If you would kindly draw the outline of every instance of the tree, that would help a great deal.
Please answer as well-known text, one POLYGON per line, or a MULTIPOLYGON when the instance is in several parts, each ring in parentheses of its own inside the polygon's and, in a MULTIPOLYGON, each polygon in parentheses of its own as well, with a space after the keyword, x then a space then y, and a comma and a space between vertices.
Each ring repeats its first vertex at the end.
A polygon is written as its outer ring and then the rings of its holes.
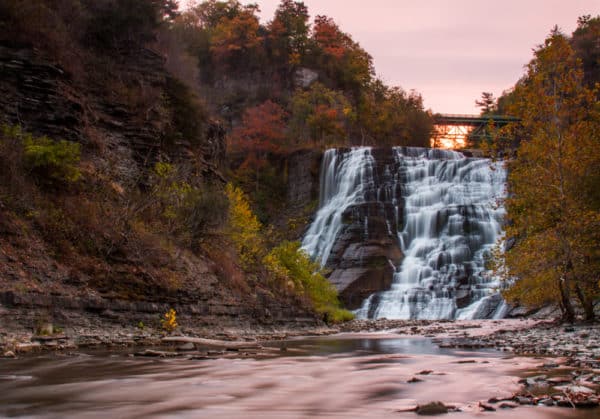
POLYGON ((584 73, 584 80, 589 87, 593 88, 596 83, 600 83, 600 15, 593 18, 589 15, 578 18, 578 28, 574 31, 571 42, 577 56, 581 60, 584 73))
POLYGON ((259 105, 246 109, 244 113, 242 125, 236 128, 233 133, 233 142, 232 146, 237 150, 241 150, 247 153, 262 153, 274 151, 280 151, 286 147, 286 124, 285 122, 286 114, 283 108, 270 100, 259 105))
POLYGON ((242 170, 248 168, 253 169, 256 175, 255 179, 257 191, 259 187, 259 172, 266 160, 266 155, 270 152, 279 152, 287 147, 286 138, 286 126, 285 122, 286 114, 282 107, 269 100, 262 104, 254 107, 249 108, 244 112, 242 125, 236 128, 232 134, 232 150, 243 152, 247 156, 241 167, 242 170))
POLYGON ((304 3, 291 0, 282 0, 277 9, 273 20, 269 26, 269 37, 271 54, 277 59, 288 65, 295 65, 299 64, 306 51, 308 40, 309 25, 308 22, 309 17, 308 10, 304 3))
POLYGON ((210 50, 214 57, 216 62, 226 66, 230 71, 239 67, 245 68, 259 62, 259 58, 263 53, 263 36, 259 34, 260 30, 259 20, 255 13, 259 10, 255 4, 246 6, 232 18, 222 18, 214 28, 210 43, 211 43, 210 50))
POLYGON ((320 83, 314 83, 308 91, 297 90, 292 99, 291 104, 290 134, 297 143, 303 143, 310 142, 321 145, 329 145, 344 140, 347 124, 354 119, 354 113, 351 105, 342 93, 329 89, 320 83))
POLYGON ((599 295, 598 273, 600 269, 600 208, 597 189, 588 182, 591 175, 597 183, 600 164, 600 116, 594 90, 587 88, 583 82, 584 73, 567 37, 555 29, 540 47, 535 51, 533 60, 529 63, 526 77, 516 86, 510 112, 521 119, 523 137, 515 159, 509 163, 509 196, 506 205, 510 222, 506 234, 516 239, 515 245, 505 253, 505 259, 509 274, 518 279, 506 294, 509 299, 531 304, 558 302, 565 321, 573 321, 575 314, 571 298, 578 298, 588 319, 594 318, 594 301, 599 295))
POLYGON ((489 92, 482 92, 480 100, 475 101, 476 106, 480 108, 482 116, 492 114, 496 111, 496 104, 497 100, 494 97, 493 93, 489 92))
POLYGON ((349 35, 342 32, 334 20, 326 16, 316 16, 313 27, 312 42, 312 54, 316 66, 324 71, 340 88, 350 90, 358 100, 361 90, 367 87, 373 76, 374 72, 371 56, 354 41, 349 35))
POLYGON ((408 94, 399 87, 388 87, 380 79, 370 84, 369 89, 360 100, 357 113, 362 132, 362 142, 384 146, 392 146, 396 145, 429 147, 432 128, 431 116, 424 111, 422 97, 414 91, 408 94))
POLYGON ((165 0, 82 0, 83 4, 91 11, 86 36, 87 41, 94 47, 106 50, 113 49, 126 48, 131 45, 141 45, 155 39, 155 30, 165 20, 173 19, 177 13, 177 2, 165 0))

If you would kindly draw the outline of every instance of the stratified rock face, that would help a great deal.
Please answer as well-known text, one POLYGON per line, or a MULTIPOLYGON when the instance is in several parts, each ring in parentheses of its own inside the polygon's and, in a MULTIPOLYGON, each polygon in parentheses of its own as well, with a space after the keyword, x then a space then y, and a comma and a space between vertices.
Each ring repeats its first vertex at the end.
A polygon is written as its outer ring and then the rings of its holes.
POLYGON ((0 44, 0 77, 2 81, 0 85, 0 116, 5 122, 27 124, 26 128, 35 134, 44 135, 75 141, 82 141, 81 122, 84 111, 81 96, 69 88, 68 76, 61 68, 36 56, 33 50, 29 48, 22 48, 0 44), (68 92, 68 95, 60 92, 68 92))
POLYGON ((501 285, 485 268, 485 261, 500 234, 504 210, 498 203, 504 193, 505 172, 500 164, 493 165, 486 159, 465 157, 461 152, 405 147, 389 149, 364 148, 328 150, 324 155, 321 172, 320 208, 303 241, 303 248, 332 271, 330 281, 336 286, 345 305, 352 309, 359 308, 356 315, 366 318, 423 319, 482 318, 498 317, 503 314, 505 304, 496 289, 501 285))
POLYGON ((320 151, 306 149, 297 151, 288 156, 288 175, 286 204, 290 210, 300 210, 308 205, 318 196, 319 174, 319 165, 322 155, 320 151))
MULTIPOLYGON (((108 80, 81 81, 76 79, 42 53, 28 46, 0 42, 0 124, 19 125, 26 131, 35 135, 81 143, 110 152, 118 163, 114 169, 121 183, 135 182, 139 180, 140 174, 137 169, 152 162, 158 153, 167 150, 162 144, 172 122, 170 106, 166 97, 168 72, 165 68, 165 58, 150 49, 139 48, 120 60, 115 60, 113 75, 107 76, 108 80), (137 86, 148 95, 143 105, 132 105, 126 94, 109 93, 104 83, 122 76, 135 81, 137 86)), ((224 130, 217 123, 209 122, 204 128, 199 146, 203 165, 203 174, 209 177, 219 177, 216 168, 223 159, 225 152, 224 130)), ((178 142, 168 150, 171 159, 190 159, 190 144, 185 139, 178 142)))

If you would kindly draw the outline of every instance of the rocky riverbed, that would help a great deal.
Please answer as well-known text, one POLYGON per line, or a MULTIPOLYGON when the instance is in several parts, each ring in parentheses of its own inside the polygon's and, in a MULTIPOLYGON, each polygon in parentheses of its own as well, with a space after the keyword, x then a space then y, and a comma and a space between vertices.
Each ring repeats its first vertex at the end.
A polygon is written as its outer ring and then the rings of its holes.
MULTIPOLYGON (((192 360, 227 358, 232 359, 261 359, 293 354, 304 355, 293 343, 299 336, 315 335, 335 335, 340 338, 388 339, 392 337, 405 338, 427 338, 442 350, 482 350, 493 349, 505 352, 507 357, 531 358, 531 364, 524 370, 519 366, 520 381, 513 391, 502 396, 492 395, 469 408, 475 411, 489 411, 509 409, 525 405, 589 408, 597 407, 600 387, 600 324, 563 325, 552 322, 527 319, 471 321, 406 321, 381 319, 376 321, 357 320, 334 327, 239 329, 232 328, 208 329, 182 329, 170 334, 154 329, 129 328, 79 329, 53 330, 50 324, 41 334, 0 332, 1 353, 5 357, 16 358, 43 351, 56 351, 74 354, 91 349, 127 350, 130 356, 137 358, 177 358, 192 360)), ((436 402, 425 410, 433 409, 441 413, 456 410, 453 406, 436 402)), ((418 383, 428 378, 429 370, 424 370, 414 374, 406 383, 418 383)), ((467 352, 466 359, 459 361, 465 364, 478 362, 469 358, 467 352)), ((419 412, 418 405, 403 410, 419 412)))
POLYGON ((354 321, 343 326, 344 330, 355 332, 391 329, 397 334, 406 336, 419 335, 429 337, 441 348, 468 349, 494 349, 521 356, 542 357, 551 357, 551 362, 540 362, 519 382, 523 387, 508 398, 493 398, 479 404, 482 411, 492 411, 498 408, 513 408, 519 405, 536 405, 587 408, 599 406, 600 384, 600 324, 585 324, 565 325, 552 321, 525 319, 450 322, 440 321, 420 321, 410 322, 382 319, 375 321, 354 321))

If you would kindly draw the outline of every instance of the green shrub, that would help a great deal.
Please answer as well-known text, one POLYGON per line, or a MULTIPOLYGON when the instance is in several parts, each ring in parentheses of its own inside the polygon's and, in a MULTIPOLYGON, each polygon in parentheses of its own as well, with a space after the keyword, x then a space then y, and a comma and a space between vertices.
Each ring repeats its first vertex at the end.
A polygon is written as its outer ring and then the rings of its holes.
POLYGON ((316 312, 322 315, 324 320, 328 323, 336 323, 350 320, 354 317, 352 313, 340 307, 336 289, 323 275, 319 264, 312 261, 306 253, 300 249, 300 242, 285 241, 272 249, 263 260, 265 267, 275 280, 282 282, 287 287, 306 297, 311 301, 316 312))
POLYGON ((154 196, 161 209, 160 216, 168 226, 170 232, 182 236, 188 237, 195 246, 207 235, 216 230, 225 223, 228 213, 229 201, 222 188, 211 184, 193 185, 186 181, 187 177, 180 168, 166 162, 157 162, 154 168, 155 183, 154 188, 154 196))
POLYGON ((50 183, 71 183, 75 182, 81 178, 81 172, 77 166, 80 159, 80 144, 74 143, 63 140, 55 141, 47 137, 43 137, 35 138, 30 135, 23 135, 24 155, 25 164, 33 174, 43 182, 50 183))

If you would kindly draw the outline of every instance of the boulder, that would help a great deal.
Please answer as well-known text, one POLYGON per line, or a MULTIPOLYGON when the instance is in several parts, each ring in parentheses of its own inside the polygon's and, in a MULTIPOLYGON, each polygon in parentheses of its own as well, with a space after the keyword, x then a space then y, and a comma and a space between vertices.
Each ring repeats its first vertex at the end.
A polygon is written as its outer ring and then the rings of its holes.
POLYGON ((436 402, 431 402, 424 405, 418 405, 416 412, 418 415, 435 415, 444 414, 448 413, 448 407, 444 405, 444 403, 438 401, 436 402))

